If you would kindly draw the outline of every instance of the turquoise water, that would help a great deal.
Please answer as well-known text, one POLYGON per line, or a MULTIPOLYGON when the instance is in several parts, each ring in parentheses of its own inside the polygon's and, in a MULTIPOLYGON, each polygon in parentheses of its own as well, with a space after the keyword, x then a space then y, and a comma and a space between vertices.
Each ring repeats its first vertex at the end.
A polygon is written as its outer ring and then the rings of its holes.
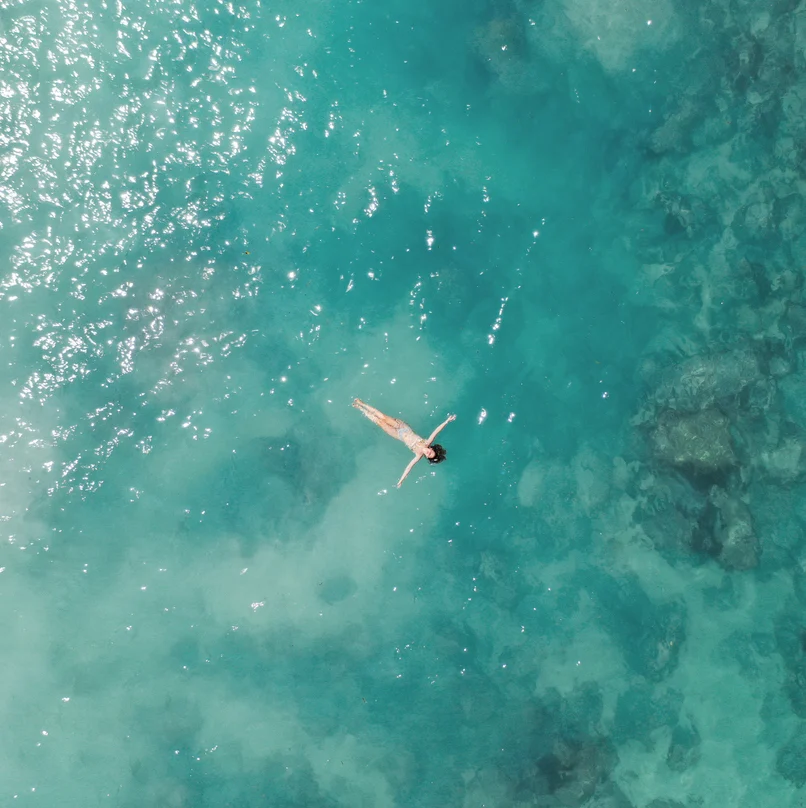
POLYGON ((0 557, 0 805, 199 807, 305 806, 680 808, 684 806, 801 806, 806 782, 806 549, 804 541, 806 458, 803 151, 806 134, 806 13, 794 3, 560 0, 445 3, 99 2, 11 2, 0 5, 0 513, 4 537, 0 557), (397 491, 407 454, 349 406, 357 396, 427 434, 451 412, 458 415, 441 436, 448 462, 418 467, 397 491))

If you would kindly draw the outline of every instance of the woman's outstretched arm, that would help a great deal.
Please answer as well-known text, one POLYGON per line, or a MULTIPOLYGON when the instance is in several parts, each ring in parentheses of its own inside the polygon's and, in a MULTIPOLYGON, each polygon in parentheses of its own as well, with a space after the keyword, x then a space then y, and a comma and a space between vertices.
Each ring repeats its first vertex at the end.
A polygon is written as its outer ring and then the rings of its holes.
POLYGON ((409 463, 397 484, 398 489, 402 484, 402 483, 411 471, 422 455, 417 455, 409 463))
POLYGON ((427 445, 431 446, 431 444, 439 433, 447 426, 447 424, 456 419, 456 415, 450 415, 441 425, 437 427, 427 440, 427 445))

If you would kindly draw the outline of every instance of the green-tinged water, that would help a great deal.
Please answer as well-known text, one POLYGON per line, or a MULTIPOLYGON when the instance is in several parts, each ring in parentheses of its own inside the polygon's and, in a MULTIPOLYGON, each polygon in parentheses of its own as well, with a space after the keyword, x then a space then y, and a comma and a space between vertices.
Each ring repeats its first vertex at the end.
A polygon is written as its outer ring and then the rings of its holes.
POLYGON ((806 11, 794 3, 561 0, 452 3, 73 2, 0 2, 0 804, 79 808, 797 808, 806 797, 806 499, 805 247, 806 11), (426 435, 451 412, 458 416, 440 436, 448 461, 418 464, 400 491, 394 486, 411 456, 349 406, 357 396, 426 435))

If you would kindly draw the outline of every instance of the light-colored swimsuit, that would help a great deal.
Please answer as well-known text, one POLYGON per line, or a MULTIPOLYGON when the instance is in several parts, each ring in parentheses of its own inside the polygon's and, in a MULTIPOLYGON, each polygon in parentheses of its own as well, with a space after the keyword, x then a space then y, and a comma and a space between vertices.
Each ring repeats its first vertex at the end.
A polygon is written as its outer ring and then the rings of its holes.
POLYGON ((413 431, 410 426, 402 422, 398 429, 398 437, 412 452, 421 452, 425 447, 425 440, 415 433, 413 431))

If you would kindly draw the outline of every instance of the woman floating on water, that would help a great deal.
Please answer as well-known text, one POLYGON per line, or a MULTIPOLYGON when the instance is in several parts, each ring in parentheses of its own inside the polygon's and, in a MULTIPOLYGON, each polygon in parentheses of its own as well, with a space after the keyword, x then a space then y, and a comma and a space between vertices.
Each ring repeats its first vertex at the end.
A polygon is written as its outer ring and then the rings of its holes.
POLYGON ((432 444, 439 432, 455 419, 456 415, 450 415, 441 425, 436 428, 429 438, 425 439, 414 433, 410 426, 399 419, 390 417, 360 400, 355 398, 352 405, 361 411, 363 415, 380 427, 388 434, 394 438, 403 442, 415 455, 414 459, 409 463, 397 484, 398 489, 414 466, 423 457, 427 458, 430 463, 435 464, 442 462, 446 456, 446 450, 439 444, 432 444))

